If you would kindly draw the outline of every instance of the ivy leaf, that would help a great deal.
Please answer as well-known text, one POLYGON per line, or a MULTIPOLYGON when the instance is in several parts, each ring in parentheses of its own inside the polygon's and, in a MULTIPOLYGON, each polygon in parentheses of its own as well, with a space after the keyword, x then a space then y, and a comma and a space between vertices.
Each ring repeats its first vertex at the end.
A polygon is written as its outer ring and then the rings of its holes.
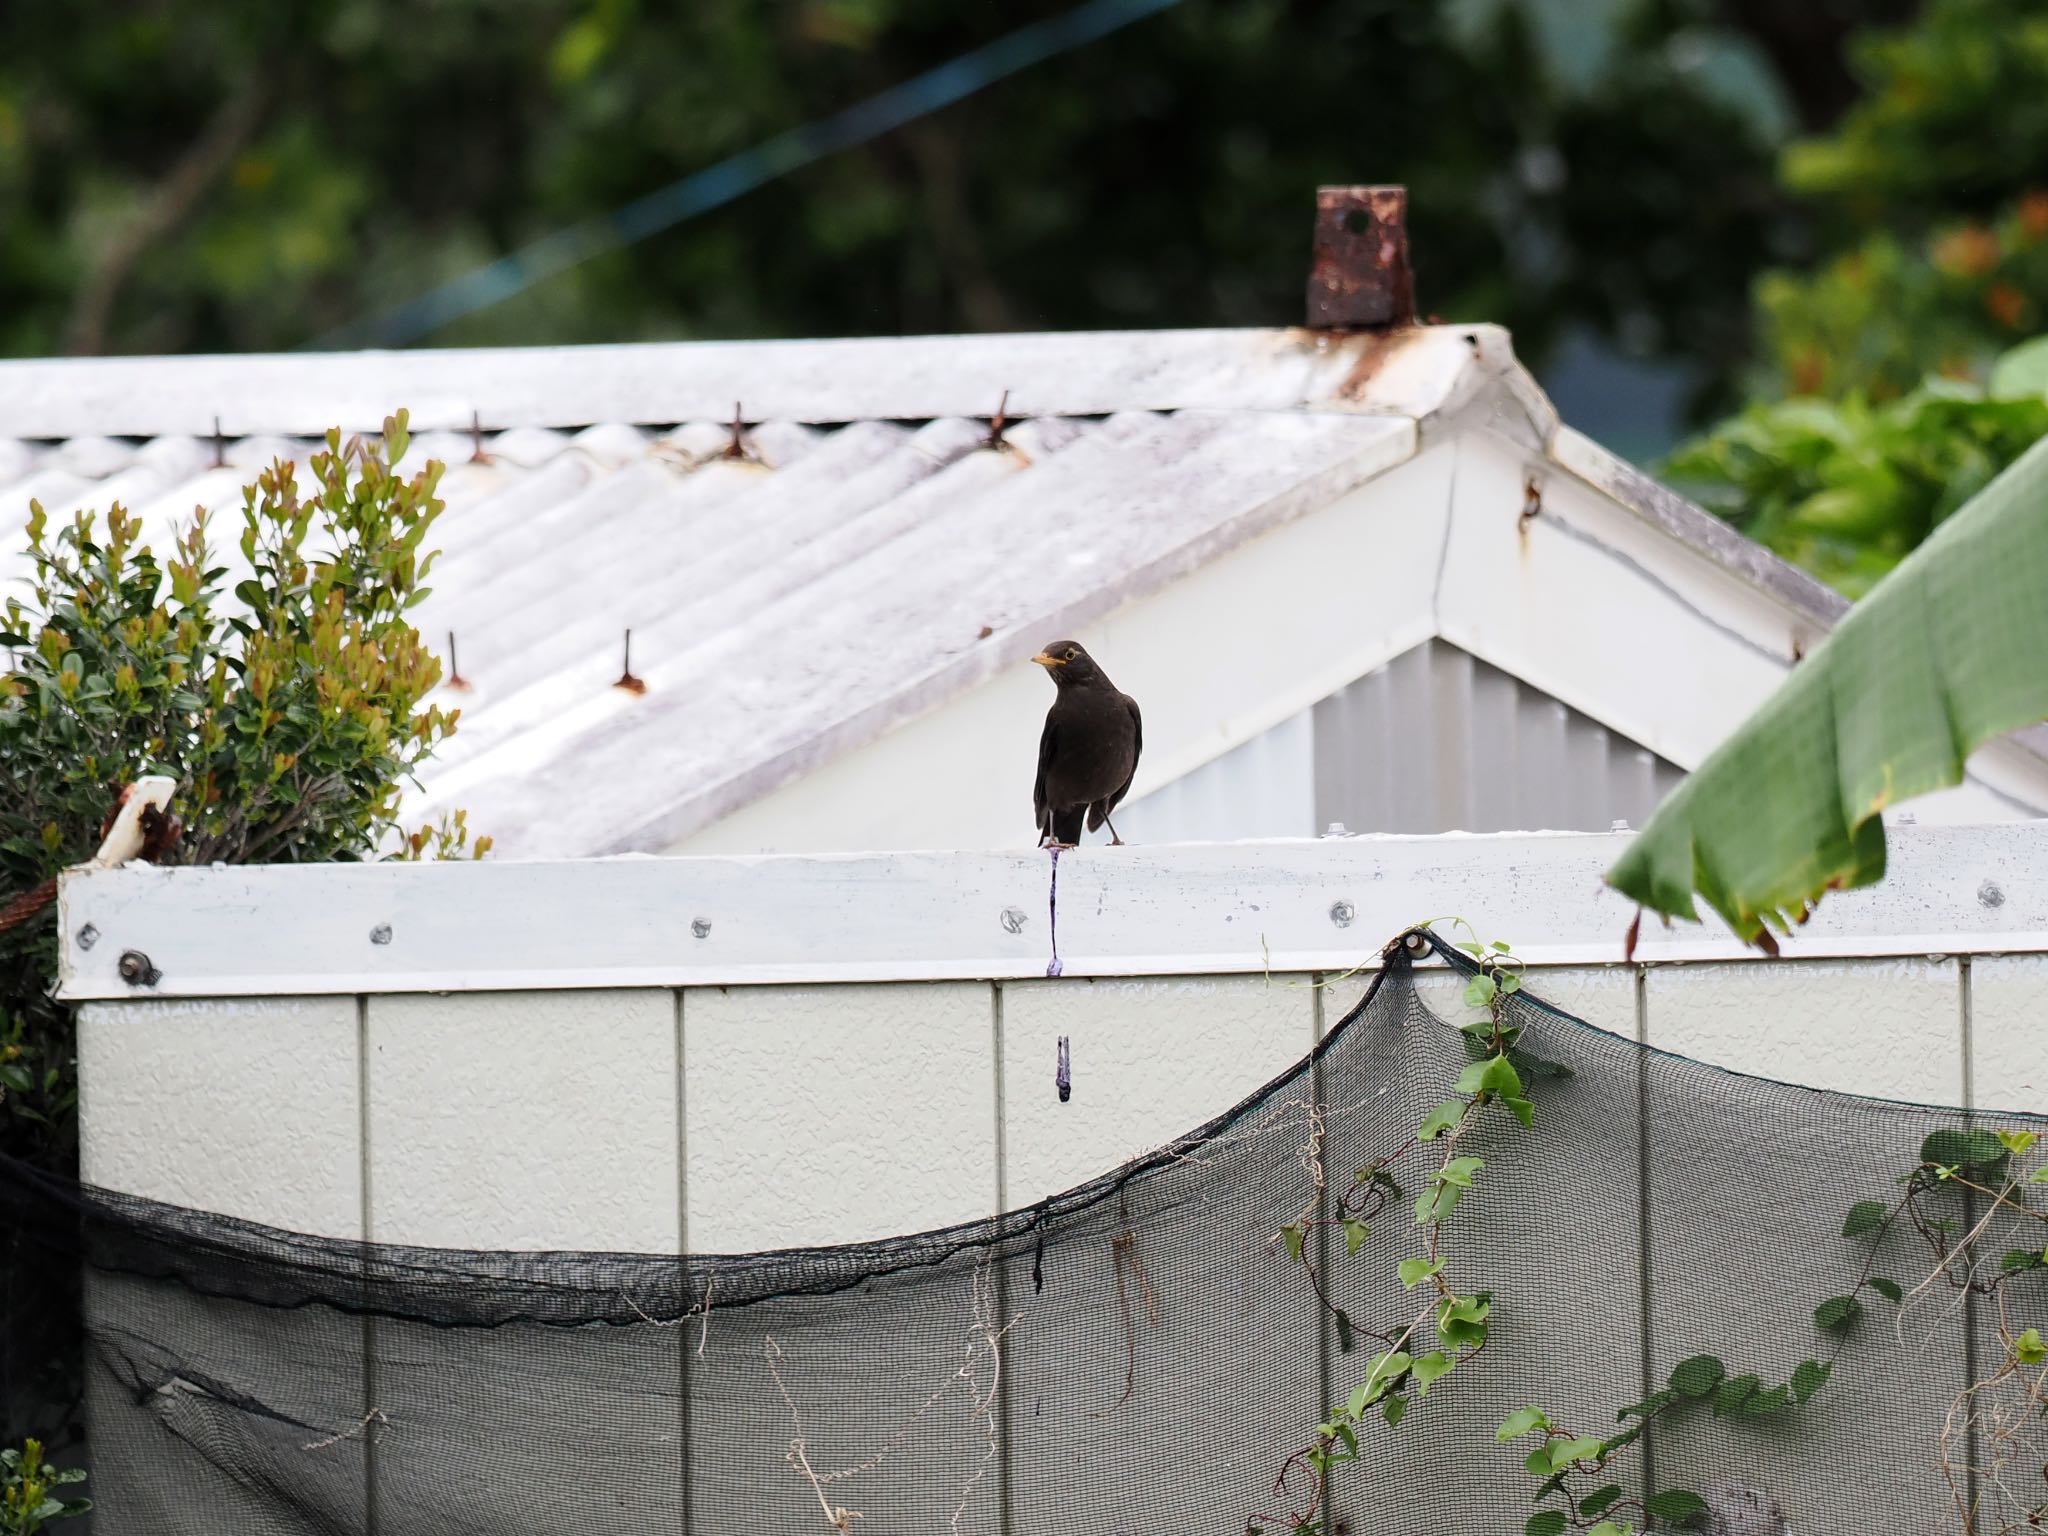
POLYGON ((1480 1158, 1467 1156, 1449 1159, 1434 1177, 1445 1183, 1463 1188, 1471 1188, 1473 1176, 1484 1164, 1480 1158))
POLYGON ((2036 1365, 2048 1358, 2048 1346, 2037 1329, 2030 1326, 2015 1339, 2013 1349, 2013 1358, 2024 1366, 2036 1365))
POLYGON ((1347 1218, 1343 1224, 1348 1255, 1355 1255, 1370 1236, 1370 1229, 1364 1221, 1354 1218, 1347 1218))
POLYGON ((1421 1395, 1426 1395, 1430 1386, 1453 1368, 1455 1361, 1449 1356, 1440 1351, 1434 1351, 1414 1359, 1412 1370, 1421 1395))
POLYGON ((1831 1373, 1831 1365, 1807 1359, 1793 1371, 1789 1384, 1791 1395, 1802 1404, 1811 1398, 1827 1381, 1831 1373))
POLYGON ((1497 1432, 1497 1443, 1504 1444, 1536 1429, 1547 1429, 1551 1426, 1547 1415, 1541 1408, 1532 1406, 1509 1415, 1497 1432))
POLYGON ((2001 1131, 1997 1133, 2000 1142, 2008 1152, 2016 1156, 2023 1155, 2039 1140, 2038 1133, 2027 1131, 2001 1131))
POLYGON ((1863 1314, 1862 1304, 1852 1296, 1844 1295, 1831 1298, 1816 1308, 1814 1315, 1816 1326, 1825 1332, 1845 1333, 1863 1314))
POLYGON ((1841 1232, 1844 1237, 1854 1238, 1883 1228, 1888 1214, 1888 1206, 1876 1201, 1861 1201, 1851 1207, 1841 1232))
POLYGON ((1726 1378, 1726 1367, 1720 1359, 1711 1355, 1699 1355, 1683 1361, 1672 1370, 1669 1387, 1681 1397, 1689 1399, 1701 1399, 1712 1393, 1726 1378))
POLYGON ((1791 1395, 1788 1386, 1782 1385, 1754 1394, 1744 1403, 1742 1411, 1747 1415, 1763 1416, 1782 1411, 1791 1405, 1791 1395))
POLYGON ((1408 1404, 1407 1397, 1397 1395, 1388 1397, 1382 1405, 1381 1412, 1385 1421, 1390 1427, 1398 1425, 1406 1415, 1408 1404))
POLYGON ((1760 1378, 1752 1373, 1727 1380, 1721 1384, 1714 1405, 1716 1415, 1725 1416, 1738 1412, 1744 1405, 1761 1387, 1760 1378))
POLYGON ((1623 1489, 1617 1485, 1608 1485, 1595 1491, 1579 1501, 1578 1510, 1582 1517, 1597 1518, 1622 1497, 1623 1489))
POLYGON ((1285 1226, 1280 1230, 1290 1257, 1296 1261, 1302 1261, 1306 1234, 1305 1225, 1297 1223, 1285 1226))
POLYGON ((2000 1273, 2010 1274, 2041 1267, 2044 1259, 2040 1253, 2029 1250, 2011 1250, 2004 1255, 2000 1264, 2000 1273))
POLYGON ((1354 1328, 1347 1314, 1342 1309, 1332 1308, 1337 1330, 1340 1353, 1350 1354, 1355 1347, 1354 1328))
POLYGON ((1884 1277, 1872 1276, 1867 1283, 1871 1288, 1895 1304, 1901 1302, 1903 1295, 1902 1289, 1896 1282, 1884 1277))
POLYGON ((1555 1509, 1540 1511, 1530 1516, 1525 1525, 1525 1536, 1561 1536, 1568 1523, 1566 1513, 1555 1509))
POLYGON ((1400 1261, 1397 1274, 1405 1288, 1412 1288, 1424 1279, 1441 1272, 1444 1261, 1422 1258, 1411 1258, 1400 1261))
POLYGON ((1466 1103, 1456 1100, 1445 1100, 1422 1123, 1417 1133, 1418 1140, 1426 1142, 1435 1140, 1458 1125, 1466 1109, 1466 1103))
POLYGON ((1525 1128, 1533 1125, 1534 1107, 1531 1101, 1525 1098, 1510 1096, 1504 1096, 1502 1102, 1512 1112, 1525 1128))
POLYGON ((1670 1489, 1649 1496, 1645 1501, 1645 1509, 1651 1515, 1661 1520, 1674 1523, 1682 1522, 1704 1514, 1707 1509, 1706 1503, 1697 1493, 1682 1489, 1670 1489))
POLYGON ((1478 1008, 1488 1007, 1494 999, 1497 988, 1493 976, 1483 972, 1469 978, 1464 990, 1463 999, 1466 1006, 1478 1008))

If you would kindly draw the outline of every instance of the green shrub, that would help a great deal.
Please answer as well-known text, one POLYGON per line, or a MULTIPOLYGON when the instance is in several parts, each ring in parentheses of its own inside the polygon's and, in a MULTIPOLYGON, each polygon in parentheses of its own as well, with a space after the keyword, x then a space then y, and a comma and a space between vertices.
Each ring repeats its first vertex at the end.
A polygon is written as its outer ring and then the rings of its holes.
MULTIPOLYGON (((407 840, 395 824, 401 786, 454 727, 456 715, 425 702, 441 668, 407 618, 435 558, 422 545, 440 509, 437 461, 406 477, 394 468, 408 448, 404 412, 386 422, 382 447, 332 432, 308 465, 313 484, 303 498, 291 464, 276 463, 244 491, 239 546, 245 570, 229 604, 204 517, 161 559, 138 543, 138 521, 115 505, 102 522, 88 511, 55 528, 36 505, 28 527, 33 597, 0 610, 0 641, 11 660, 0 691, 0 906, 93 854, 118 787, 147 772, 170 774, 179 784, 171 807, 184 833, 167 857, 180 862, 300 862, 459 851, 468 839, 460 820, 407 840)), ((70 1013, 48 996, 57 968, 54 905, 0 936, 0 1148, 62 1168, 74 1148, 75 1074, 70 1013)))

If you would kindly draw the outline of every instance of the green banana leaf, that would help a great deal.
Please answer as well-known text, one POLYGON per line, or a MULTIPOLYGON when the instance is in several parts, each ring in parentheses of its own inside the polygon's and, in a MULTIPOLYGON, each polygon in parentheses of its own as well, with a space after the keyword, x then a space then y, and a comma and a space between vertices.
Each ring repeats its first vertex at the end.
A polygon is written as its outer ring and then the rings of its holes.
POLYGON ((1775 950, 1771 929, 1789 931, 1827 891, 1874 884, 1886 871, 1882 809, 1961 780, 1967 755, 1986 740, 2048 717, 2048 440, 2044 438, 1959 509, 1863 599, 1751 717, 1673 792, 1606 877, 1609 883, 1656 913, 1697 921, 1696 892, 1745 940, 1775 950))

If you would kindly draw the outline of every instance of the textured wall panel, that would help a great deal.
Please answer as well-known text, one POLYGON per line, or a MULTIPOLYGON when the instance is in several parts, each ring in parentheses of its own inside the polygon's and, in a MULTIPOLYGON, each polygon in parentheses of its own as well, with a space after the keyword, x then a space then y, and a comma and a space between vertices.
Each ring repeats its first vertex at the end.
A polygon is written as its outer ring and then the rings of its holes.
POLYGON ((358 1029, 355 999, 345 998, 158 1001, 90 1004, 81 1010, 79 1028, 83 1176, 88 1182, 150 1198, 329 1236, 360 1236, 362 1155, 357 1107, 358 1029))
POLYGON ((1005 1204, 1016 1208, 1083 1182, 1199 1126, 1254 1092, 1306 1055, 1314 1044, 1313 1000, 1303 977, 1277 976, 1269 980, 1249 977, 1006 983, 1002 990, 1005 1204), (1070 1038, 1073 1096, 1062 1104, 1054 1080, 1057 1040, 1070 1038))
POLYGON ((690 989, 684 1002, 685 1136, 689 1247, 693 1252, 722 1253, 847 1242, 912 1232, 993 1214, 999 1202, 995 1173, 996 1118, 991 990, 981 983, 690 989))
POLYGON ((1971 1104, 1978 1108, 2048 1114, 2048 1008, 2044 1008, 2044 995, 2048 995, 2048 955, 1979 956, 1971 964, 1971 1104))
POLYGON ((1646 981, 1647 1040, 1652 1046, 1722 1067, 1797 1084, 1931 1105, 1963 1103, 1960 987, 1954 961, 1874 960, 1746 962, 1650 967, 1646 981))
POLYGON ((677 1251, 679 1246, 675 1003, 667 990, 377 997, 370 1002, 368 1082, 372 1236, 381 1242, 485 1248, 677 1251))

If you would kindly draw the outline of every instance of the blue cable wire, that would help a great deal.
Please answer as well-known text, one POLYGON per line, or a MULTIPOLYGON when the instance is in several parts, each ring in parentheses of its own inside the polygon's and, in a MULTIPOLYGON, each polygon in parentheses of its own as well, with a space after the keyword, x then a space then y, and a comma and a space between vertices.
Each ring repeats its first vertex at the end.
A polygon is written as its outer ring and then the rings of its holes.
POLYGON ((827 118, 785 132, 614 210, 559 230, 402 305, 326 333, 300 350, 330 351, 379 346, 403 346, 463 316, 483 310, 602 252, 640 241, 835 152, 867 142, 1045 60, 1077 48, 1176 4, 1179 0, 1092 0, 1069 13, 1027 26, 827 118))

